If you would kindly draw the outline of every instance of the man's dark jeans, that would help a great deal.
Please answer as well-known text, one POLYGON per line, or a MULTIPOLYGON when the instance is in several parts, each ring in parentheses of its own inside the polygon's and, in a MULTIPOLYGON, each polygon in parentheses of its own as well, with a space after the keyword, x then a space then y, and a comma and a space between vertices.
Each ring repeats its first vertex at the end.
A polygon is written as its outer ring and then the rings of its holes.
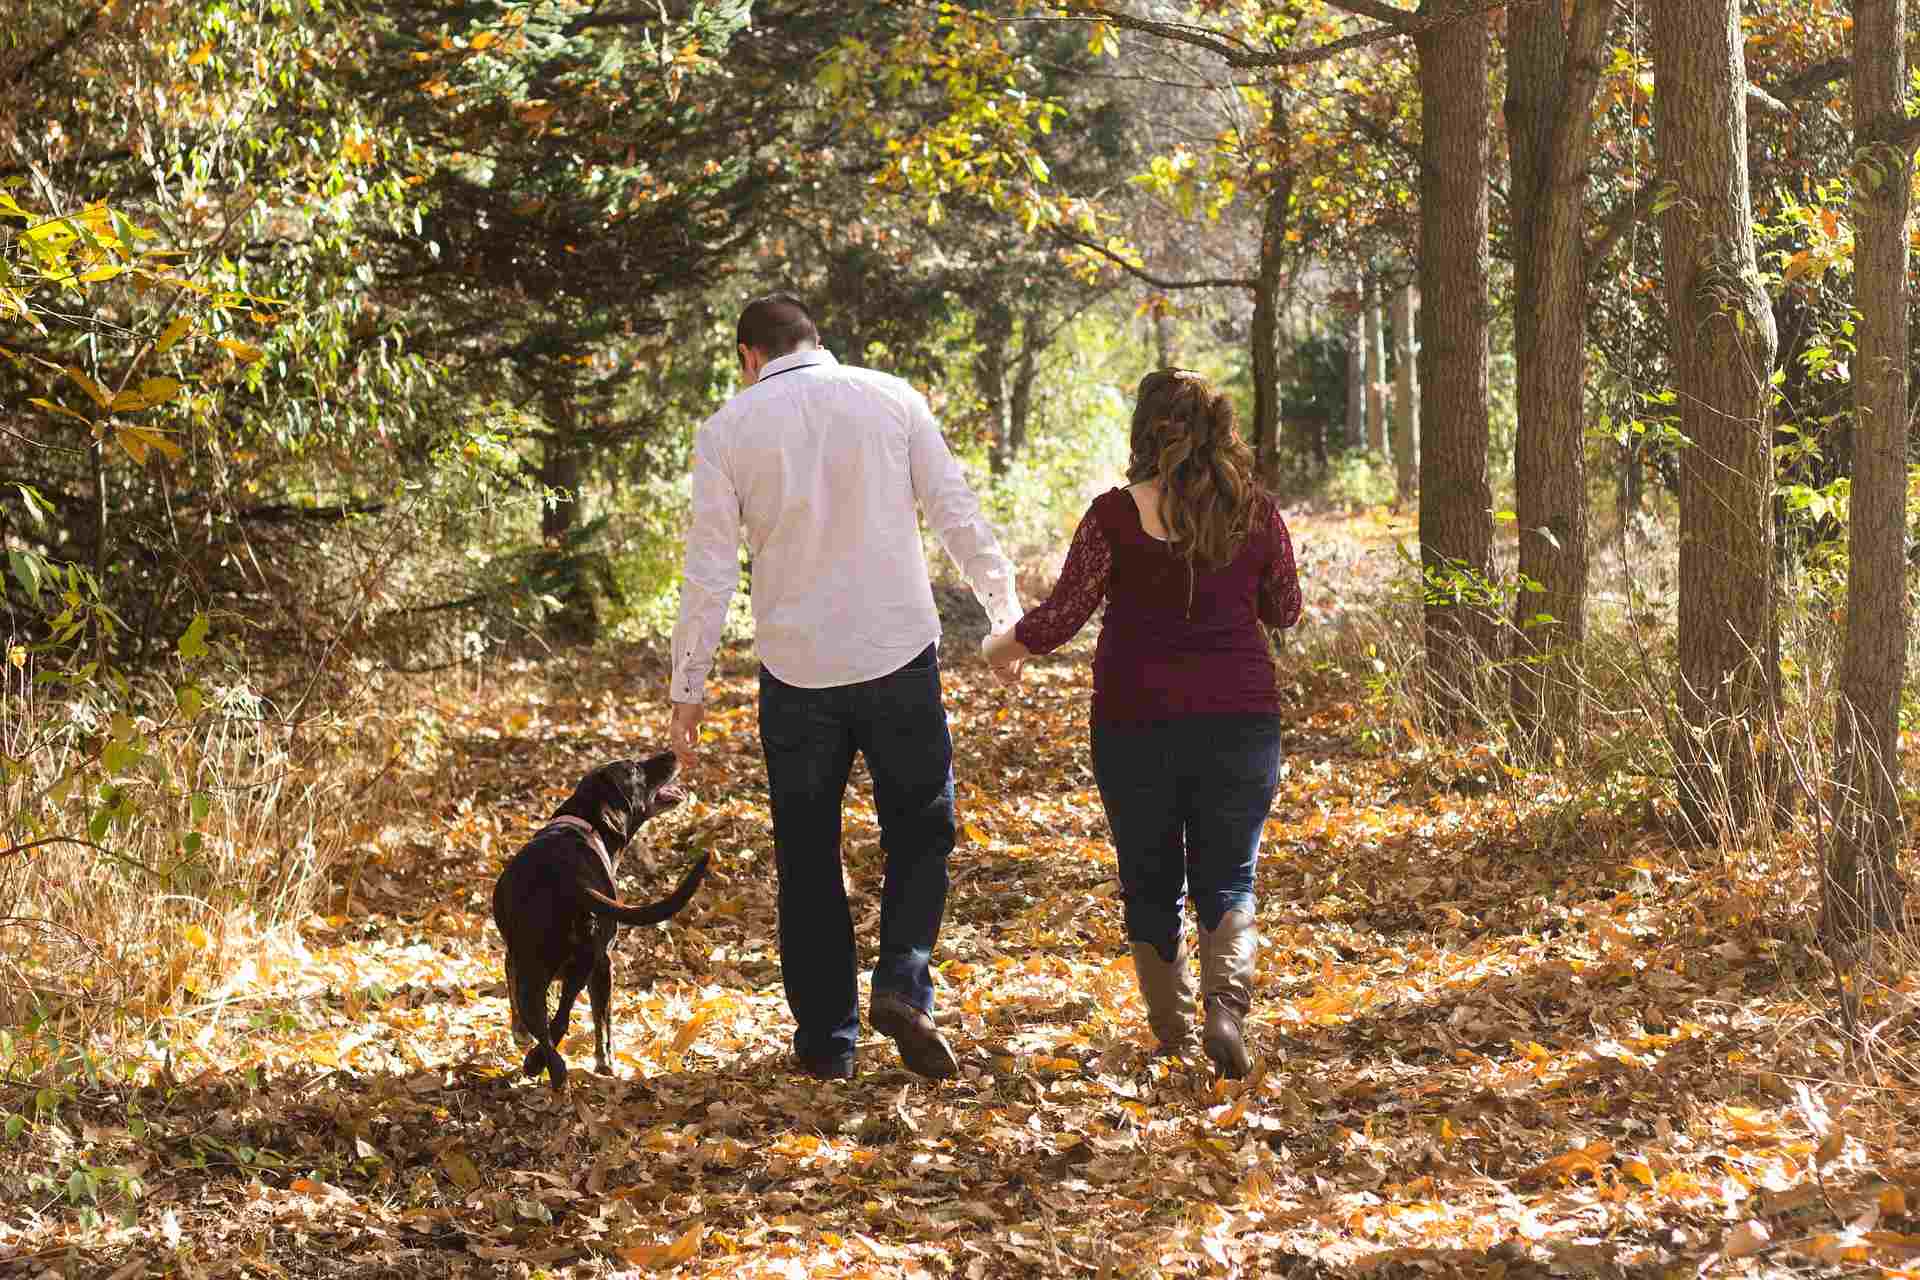
POLYGON ((1194 715, 1146 725, 1093 725, 1092 762, 1116 851, 1128 940, 1152 944, 1169 961, 1177 954, 1184 896, 1190 891, 1201 927, 1213 930, 1228 911, 1253 911, 1255 866, 1261 836, 1277 785, 1281 748, 1279 719, 1271 715, 1194 715))
POLYGON ((872 978, 873 991, 894 993, 928 1013, 934 1000, 928 964, 942 918, 948 885, 947 862, 956 838, 952 752, 935 649, 931 645, 906 667, 868 682, 822 689, 798 688, 760 671, 760 733, 767 766, 778 875, 779 942, 785 991, 796 1023, 795 1052, 812 1063, 850 1060, 859 1031, 855 941, 841 865, 842 802, 856 751, 866 756, 885 856, 878 956, 872 978))

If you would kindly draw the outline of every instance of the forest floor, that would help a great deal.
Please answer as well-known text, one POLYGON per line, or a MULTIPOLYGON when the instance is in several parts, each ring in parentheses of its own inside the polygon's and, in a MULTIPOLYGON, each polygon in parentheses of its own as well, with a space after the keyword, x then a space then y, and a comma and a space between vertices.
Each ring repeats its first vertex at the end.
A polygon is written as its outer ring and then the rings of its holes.
MULTIPOLYGON (((1382 751, 1352 676, 1294 654, 1286 668, 1287 765, 1261 857, 1253 1078, 1216 1084, 1203 1060, 1152 1057, 1123 933, 1114 866, 1083 746, 1089 646, 1085 637, 1004 692, 963 646, 947 671, 963 829, 937 961, 939 1016, 963 1063, 959 1079, 933 1084, 905 1072, 886 1039, 866 1038, 857 1080, 827 1084, 793 1073, 774 941, 774 877, 748 654, 722 661, 691 800, 644 829, 623 867, 627 897, 657 896, 699 850, 714 868, 690 909, 666 926, 625 932, 615 954, 615 1077, 594 1074, 584 1009, 565 1051, 574 1070, 564 1095, 519 1078, 488 903, 496 871, 589 766, 664 742, 663 672, 642 656, 507 670, 432 694, 438 754, 409 781, 414 809, 364 814, 364 836, 315 915, 246 958, 149 1081, 78 1083, 0 1149, 10 1181, 39 1169, 41 1194, 0 1206, 0 1276, 987 1276, 1896 1274, 1920 1253, 1920 1142, 1901 1062, 1848 1059, 1827 1008, 1832 979, 1807 940, 1806 852, 1785 841, 1737 856, 1678 849, 1647 824, 1645 800, 1503 767, 1482 748, 1419 740, 1382 751)), ((1391 575, 1390 522, 1378 515, 1297 519, 1312 628, 1391 575)), ((880 847, 863 770, 848 801, 845 859, 864 955, 875 942, 880 847)), ((1893 1046, 1914 1014, 1903 979, 1865 1013, 1893 1046)))

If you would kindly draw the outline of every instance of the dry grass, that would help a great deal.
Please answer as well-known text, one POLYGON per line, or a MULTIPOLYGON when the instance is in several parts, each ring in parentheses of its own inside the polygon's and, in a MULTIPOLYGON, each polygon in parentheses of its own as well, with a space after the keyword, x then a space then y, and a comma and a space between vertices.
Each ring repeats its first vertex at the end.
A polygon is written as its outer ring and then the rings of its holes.
MULTIPOLYGON (((31 664, 7 668, 0 750, 15 763, 0 791, 0 811, 8 820, 0 850, 0 1073, 17 1080, 108 1070, 193 1042, 214 1015, 290 942, 292 926, 310 911, 331 867, 348 849, 355 806, 383 804, 381 762, 391 760, 404 743, 409 717, 379 715, 367 700, 291 720, 279 718, 241 683, 221 686, 198 716, 134 717, 131 756, 106 755, 115 733, 110 712, 84 699, 58 700, 34 685, 31 664)), ((158 682, 132 692, 131 703, 172 709, 175 692, 158 682)))

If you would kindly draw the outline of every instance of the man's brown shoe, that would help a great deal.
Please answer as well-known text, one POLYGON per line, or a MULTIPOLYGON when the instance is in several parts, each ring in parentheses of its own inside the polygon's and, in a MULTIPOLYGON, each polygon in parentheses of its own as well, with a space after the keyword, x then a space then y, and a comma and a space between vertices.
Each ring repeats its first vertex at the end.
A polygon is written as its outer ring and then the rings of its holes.
POLYGON ((896 1044, 903 1062, 910 1070, 925 1077, 937 1079, 950 1078, 958 1074, 958 1062, 949 1044, 939 1033, 928 1015, 898 996, 884 992, 875 994, 870 998, 869 1019, 874 1029, 892 1038, 896 1044))

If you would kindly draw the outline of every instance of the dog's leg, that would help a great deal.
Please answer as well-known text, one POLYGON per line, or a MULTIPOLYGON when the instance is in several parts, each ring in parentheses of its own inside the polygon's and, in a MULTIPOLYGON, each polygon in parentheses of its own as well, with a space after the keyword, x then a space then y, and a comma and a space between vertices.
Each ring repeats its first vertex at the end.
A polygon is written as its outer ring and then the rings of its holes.
POLYGON ((505 966, 506 984, 510 1015, 511 1030, 516 1038, 532 1034, 521 1014, 519 995, 516 982, 513 951, 509 949, 506 953, 505 966))
POLYGON ((567 967, 563 972, 559 1002, 551 1023, 551 1042, 557 1047, 564 1039, 569 1029, 572 1009, 580 992, 588 983, 592 971, 591 951, 584 957, 577 954, 569 959, 567 967))
POLYGON ((613 1072, 611 1061, 611 1017, 610 1008, 611 986, 610 944, 603 947, 597 947, 595 961, 589 984, 595 1039, 596 1069, 600 1074, 611 1076, 613 1072))
POLYGON ((564 1060, 554 1047, 554 1039, 546 1013, 546 983, 530 972, 517 972, 513 992, 518 1015, 536 1042, 528 1051, 523 1064, 524 1074, 530 1078, 538 1076, 543 1070, 547 1071, 553 1089, 563 1088, 567 1069, 564 1060))

